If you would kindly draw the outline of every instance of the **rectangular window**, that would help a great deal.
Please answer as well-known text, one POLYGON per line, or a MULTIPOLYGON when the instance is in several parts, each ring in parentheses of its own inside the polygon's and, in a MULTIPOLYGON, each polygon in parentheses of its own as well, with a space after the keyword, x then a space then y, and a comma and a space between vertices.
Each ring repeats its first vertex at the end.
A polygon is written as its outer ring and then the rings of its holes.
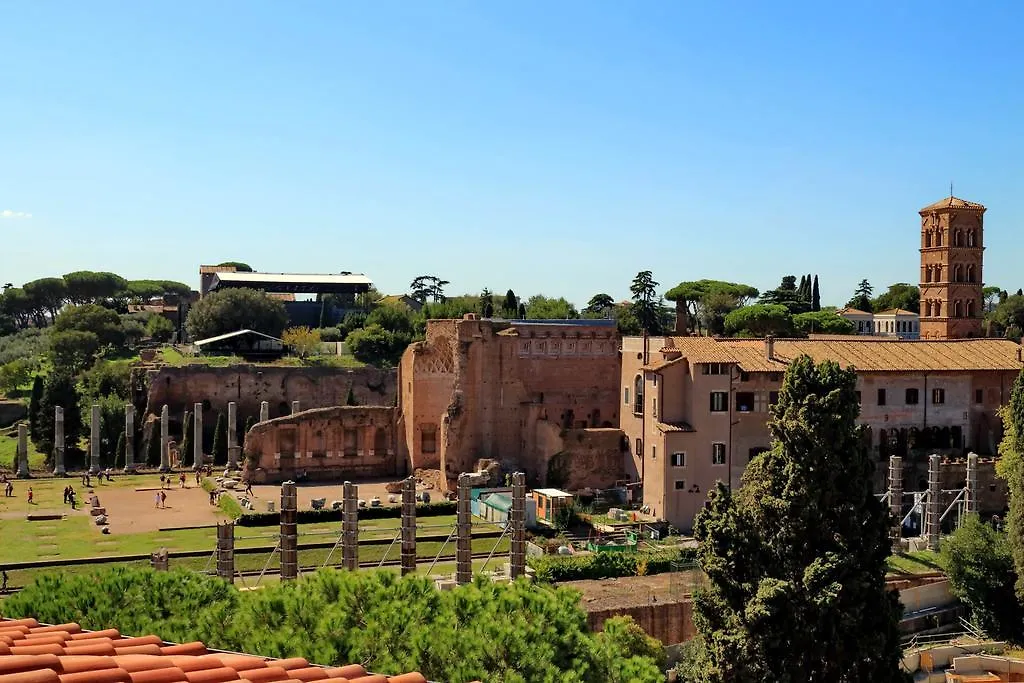
POLYGON ((676 452, 671 454, 671 467, 685 467, 685 452, 676 452))
POLYGON ((939 405, 944 404, 945 398, 944 389, 940 388, 936 388, 932 390, 932 403, 935 405, 939 405))
POLYGON ((754 411, 755 405, 755 396, 754 392, 736 392, 736 412, 750 412, 754 411))
POLYGON ((635 452, 637 457, 642 457, 643 453, 643 444, 642 439, 638 438, 635 441, 635 452))
POLYGON ((861 405, 862 400, 862 396, 860 391, 856 391, 855 394, 856 394, 856 398, 858 405, 861 405))
POLYGON ((740 381, 743 382, 748 382, 750 378, 749 377, 749 373, 745 371, 741 371, 740 374, 740 381))
POLYGON ((774 382, 779 382, 782 378, 782 374, 778 372, 772 372, 768 374, 769 381, 774 382))
POLYGON ((907 388, 905 392, 905 403, 908 405, 917 405, 919 401, 919 393, 917 388, 907 388))
POLYGON ((975 389, 975 403, 980 404, 984 402, 984 393, 982 389, 975 389))
POLYGON ((707 375, 725 375, 729 374, 729 365, 724 363, 707 363, 702 365, 702 374, 707 375))
POLYGON ((727 392, 719 392, 710 392, 710 412, 728 412, 728 396, 727 392))
POLYGON ((779 392, 775 391, 771 391, 773 392, 769 392, 769 405, 776 405, 779 400, 779 392))
POLYGON ((657 450, 656 445, 652 445, 652 450, 651 454, 652 460, 656 460, 657 454, 657 450))
POLYGON ((624 387, 624 403, 625 405, 629 405, 630 401, 630 391, 628 387, 624 387))
POLYGON ((652 415, 655 419, 656 418, 658 417, 658 413, 657 400, 658 399, 654 398, 652 400, 652 415))
POLYGON ((756 392, 755 397, 755 412, 766 412, 768 407, 767 400, 768 396, 766 392, 756 392))
POLYGON ((718 466, 726 464, 726 445, 723 443, 712 443, 712 465, 718 466))
POLYGON ((674 483, 674 488, 678 491, 685 490, 685 480, 675 480, 674 483))
POLYGON ((886 389, 877 389, 877 405, 882 406, 886 406, 886 389))
MULTIPOLYGON (((437 431, 435 426, 431 425, 423 425, 421 432, 421 451, 424 453, 436 453, 436 447, 437 431)), ((354 430, 351 430, 353 434, 353 442, 354 440, 354 430)), ((347 432, 350 430, 346 430, 346 442, 347 440, 347 432)))

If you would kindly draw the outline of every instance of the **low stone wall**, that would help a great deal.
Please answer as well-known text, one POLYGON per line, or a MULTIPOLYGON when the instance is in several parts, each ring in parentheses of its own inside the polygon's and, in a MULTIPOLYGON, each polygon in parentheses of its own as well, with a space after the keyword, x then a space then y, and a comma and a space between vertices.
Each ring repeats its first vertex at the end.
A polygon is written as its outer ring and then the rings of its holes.
POLYGON ((667 646, 685 642, 693 638, 697 634, 692 620, 692 600, 687 597, 679 601, 671 602, 660 602, 644 605, 586 612, 588 627, 594 631, 602 630, 605 620, 615 617, 630 616, 649 635, 667 646))
POLYGON ((244 451, 248 478, 255 483, 270 483, 296 478, 314 480, 358 479, 401 476, 405 469, 405 448, 397 428, 397 407, 337 406, 309 410, 255 424, 246 435, 244 451))

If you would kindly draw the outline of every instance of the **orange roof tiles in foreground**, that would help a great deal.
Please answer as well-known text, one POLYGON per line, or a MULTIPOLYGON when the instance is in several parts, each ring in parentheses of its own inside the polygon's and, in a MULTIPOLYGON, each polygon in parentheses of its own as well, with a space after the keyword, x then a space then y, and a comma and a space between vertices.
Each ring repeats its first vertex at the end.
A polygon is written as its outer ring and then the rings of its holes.
POLYGON ((125 638, 115 629, 90 632, 73 623, 49 626, 40 624, 34 619, 1 619, 0 624, 0 683, 218 683, 229 681, 256 683, 282 683, 288 681, 318 681, 322 683, 428 683, 421 674, 413 672, 390 677, 370 674, 359 664, 338 667, 318 667, 301 658, 267 659, 257 656, 209 651, 203 643, 167 644, 156 636, 125 638))

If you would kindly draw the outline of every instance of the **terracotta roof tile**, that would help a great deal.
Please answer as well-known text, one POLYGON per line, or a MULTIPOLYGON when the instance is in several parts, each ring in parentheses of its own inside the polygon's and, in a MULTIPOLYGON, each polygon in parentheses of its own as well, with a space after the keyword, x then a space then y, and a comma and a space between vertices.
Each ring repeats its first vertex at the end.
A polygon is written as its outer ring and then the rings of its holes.
POLYGON ((428 683, 420 673, 412 672, 390 677, 369 673, 359 664, 340 667, 321 667, 313 665, 304 658, 270 659, 245 654, 212 652, 201 642, 166 644, 158 636, 124 637, 115 629, 91 632, 83 631, 78 624, 43 625, 32 619, 0 620, 0 683, 221 683, 227 681, 258 683, 284 683, 290 681, 318 681, 325 683, 428 683))
POLYGON ((961 209, 983 211, 987 209, 981 204, 961 199, 953 196, 949 196, 940 200, 921 209, 919 213, 934 211, 945 209, 961 209))
POLYGON ((783 372, 793 359, 805 353, 817 362, 832 360, 845 367, 852 366, 862 372, 959 372, 995 370, 1018 371, 1023 368, 1018 356, 1019 345, 1012 341, 1003 339, 934 340, 904 341, 850 336, 844 339, 775 339, 773 360, 767 358, 764 339, 720 339, 705 337, 675 337, 667 350, 680 352, 693 363, 734 363, 747 372, 783 372))

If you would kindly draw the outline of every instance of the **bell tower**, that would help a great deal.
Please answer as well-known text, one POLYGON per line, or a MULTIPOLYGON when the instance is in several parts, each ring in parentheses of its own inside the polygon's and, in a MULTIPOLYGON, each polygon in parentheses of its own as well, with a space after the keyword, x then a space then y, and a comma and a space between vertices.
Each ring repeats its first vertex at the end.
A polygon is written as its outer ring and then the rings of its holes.
POLYGON ((983 290, 982 268, 984 246, 983 237, 983 215, 987 208, 982 205, 950 196, 920 210, 921 222, 920 339, 956 339, 982 336, 983 290))

